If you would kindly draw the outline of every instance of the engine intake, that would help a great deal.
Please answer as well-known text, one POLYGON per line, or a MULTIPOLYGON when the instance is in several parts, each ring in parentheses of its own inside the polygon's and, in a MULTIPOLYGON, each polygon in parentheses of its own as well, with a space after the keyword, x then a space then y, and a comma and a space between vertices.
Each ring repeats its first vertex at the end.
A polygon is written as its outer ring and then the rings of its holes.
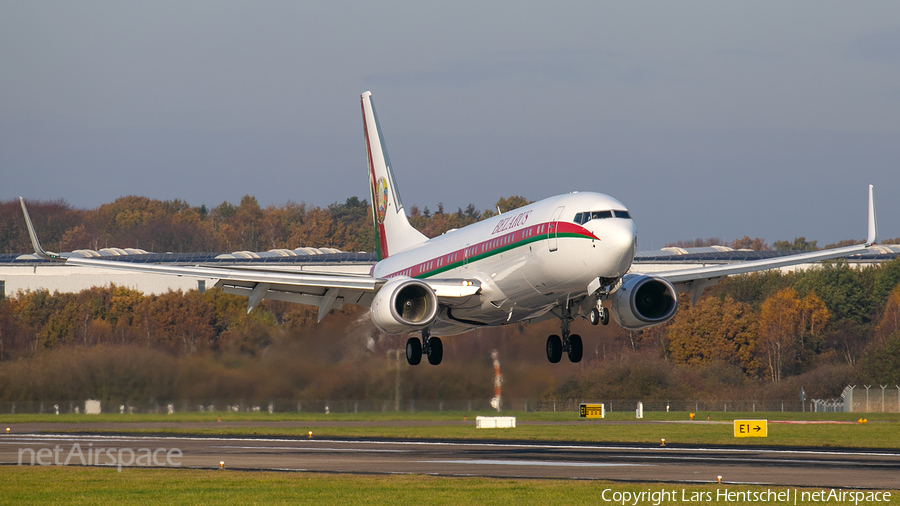
POLYGON ((620 326, 628 330, 638 330, 666 322, 674 316, 677 310, 677 294, 671 283, 664 279, 645 275, 626 276, 618 290, 613 295, 611 306, 611 311, 615 319, 620 326))
POLYGON ((389 334, 397 334, 421 329, 432 324, 436 318, 438 311, 438 302, 435 293, 428 284, 416 279, 406 277, 395 278, 383 285, 374 298, 371 307, 371 319, 378 329, 389 334))

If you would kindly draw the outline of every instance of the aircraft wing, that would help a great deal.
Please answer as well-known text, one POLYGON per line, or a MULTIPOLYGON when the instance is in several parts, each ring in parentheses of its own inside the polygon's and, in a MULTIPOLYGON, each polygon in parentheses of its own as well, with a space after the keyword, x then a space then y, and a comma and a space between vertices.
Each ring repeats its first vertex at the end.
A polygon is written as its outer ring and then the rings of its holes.
MULTIPOLYGON (((24 202, 20 196, 20 201, 35 254, 42 258, 72 265, 148 273, 216 279, 216 286, 225 292, 249 297, 248 313, 264 299, 279 300, 310 305, 319 307, 318 317, 319 321, 332 309, 340 309, 344 303, 370 306, 376 294, 387 280, 359 274, 314 272, 298 272, 274 269, 270 267, 238 266, 223 267, 204 265, 170 265, 76 257, 65 257, 55 253, 45 251, 41 246, 24 202)), ((454 305, 466 300, 480 291, 480 282, 472 280, 424 280, 434 290, 441 304, 454 305)))
POLYGON ((661 277, 672 283, 678 292, 690 291, 692 303, 696 303, 705 287, 716 285, 722 277, 807 263, 812 263, 831 259, 840 258, 862 252, 875 243, 877 236, 877 231, 872 184, 869 188, 868 213, 868 233, 866 241, 861 244, 851 246, 798 254, 781 257, 714 266, 691 268, 649 273, 656 277, 661 277))

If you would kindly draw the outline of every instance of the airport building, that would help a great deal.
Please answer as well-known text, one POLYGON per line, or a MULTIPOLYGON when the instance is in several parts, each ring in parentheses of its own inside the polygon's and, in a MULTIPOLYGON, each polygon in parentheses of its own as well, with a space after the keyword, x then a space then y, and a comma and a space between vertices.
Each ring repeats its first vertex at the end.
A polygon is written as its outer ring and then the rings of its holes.
MULTIPOLYGON (((0 257, 0 296, 11 296, 21 291, 46 289, 52 292, 75 293, 93 287, 113 284, 133 289, 148 294, 157 294, 180 290, 184 291, 196 289, 202 291, 215 285, 218 279, 210 278, 124 271, 120 270, 90 267, 67 266, 60 262, 42 259, 33 254, 17 255, 3 253, 0 257)), ((296 272, 335 272, 359 274, 368 274, 375 261, 374 253, 347 253, 331 248, 299 248, 292 250, 281 249, 264 252, 241 251, 232 253, 174 253, 158 254, 136 249, 107 248, 102 250, 79 250, 61 255, 140 263, 160 263, 185 266, 207 265, 219 267, 249 265, 258 268, 296 272)))
MULTIPOLYGON (((173 290, 204 290, 215 285, 217 279, 124 271, 112 269, 67 266, 59 262, 42 259, 33 254, 0 254, 0 296, 10 296, 22 291, 46 289, 52 292, 78 292, 92 287, 113 284, 130 288, 149 294, 158 294, 173 290)), ((368 274, 376 261, 374 253, 349 253, 330 248, 314 248, 280 249, 263 252, 203 253, 151 253, 137 249, 106 248, 101 250, 79 250, 62 255, 100 258, 106 260, 143 263, 164 263, 174 265, 251 266, 258 268, 297 272, 336 272, 358 274, 368 274)), ((796 252, 736 250, 723 246, 697 248, 665 248, 661 250, 637 252, 632 271, 648 273, 763 259, 792 254, 796 252)), ((843 259, 851 266, 868 266, 900 257, 900 245, 880 245, 869 248, 866 252, 843 259)), ((786 271, 808 269, 816 264, 801 264, 782 269, 786 271)))

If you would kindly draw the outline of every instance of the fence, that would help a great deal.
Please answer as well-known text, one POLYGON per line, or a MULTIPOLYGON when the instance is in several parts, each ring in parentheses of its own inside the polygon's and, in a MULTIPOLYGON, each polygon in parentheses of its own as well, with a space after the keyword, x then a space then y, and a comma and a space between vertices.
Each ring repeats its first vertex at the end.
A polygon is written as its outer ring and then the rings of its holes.
MULTIPOLYGON (((349 399, 333 400, 279 399, 257 402, 240 399, 211 399, 170 401, 106 400, 102 401, 102 412, 127 414, 146 413, 160 414, 185 413, 221 413, 230 412, 253 413, 364 413, 401 411, 406 412, 494 412, 489 398, 481 399, 407 399, 397 403, 396 399, 378 400, 355 400, 349 399)), ((678 400, 606 399, 599 398, 583 399, 504 399, 501 405, 501 411, 552 412, 577 412, 581 402, 603 402, 607 412, 634 412, 638 400, 643 402, 644 411, 671 412, 765 412, 844 411, 844 399, 801 401, 797 400, 715 400, 708 399, 678 400)), ((84 413, 85 401, 27 401, 0 403, 0 414, 55 414, 84 413)), ((884 410, 897 412, 897 389, 885 391, 884 410), (893 401, 887 398, 894 394, 893 401)), ((870 392, 869 406, 872 412, 882 410, 881 388, 870 392)), ((865 395, 856 391, 849 405, 863 407, 857 411, 865 411, 865 395)))
MULTIPOLYGON (((887 385, 854 385, 845 387, 841 396, 843 411, 850 412, 870 413, 873 412, 887 412, 896 413, 900 412, 900 385, 893 388, 887 388, 887 385)), ((835 399, 833 401, 837 402, 839 400, 835 399)))

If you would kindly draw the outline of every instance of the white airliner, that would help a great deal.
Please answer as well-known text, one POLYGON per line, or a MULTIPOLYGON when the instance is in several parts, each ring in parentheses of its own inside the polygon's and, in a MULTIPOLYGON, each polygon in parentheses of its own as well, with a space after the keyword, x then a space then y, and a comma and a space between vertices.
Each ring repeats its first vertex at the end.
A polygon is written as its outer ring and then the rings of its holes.
POLYGON ((872 185, 868 188, 868 236, 865 244, 762 260, 645 274, 630 272, 636 244, 636 227, 625 205, 611 197, 600 193, 580 192, 551 197, 430 239, 410 226, 400 198, 370 92, 361 96, 378 261, 368 275, 287 272, 257 267, 169 266, 62 256, 42 250, 22 200, 22 206, 36 254, 44 258, 63 261, 67 264, 211 278, 227 293, 249 296, 248 313, 265 298, 318 306, 319 321, 331 310, 348 303, 370 307, 373 324, 386 334, 420 333, 407 341, 406 353, 409 364, 419 364, 424 350, 430 364, 438 365, 443 357, 440 337, 463 333, 478 327, 559 319, 562 332, 548 337, 546 349, 549 362, 559 362, 564 351, 572 363, 582 360, 582 337, 570 333, 570 323, 576 318, 588 318, 592 324, 608 324, 609 312, 620 326, 633 331, 664 323, 676 315, 678 292, 688 292, 695 303, 705 287, 714 285, 725 276, 841 257, 863 251, 877 240, 872 185))

